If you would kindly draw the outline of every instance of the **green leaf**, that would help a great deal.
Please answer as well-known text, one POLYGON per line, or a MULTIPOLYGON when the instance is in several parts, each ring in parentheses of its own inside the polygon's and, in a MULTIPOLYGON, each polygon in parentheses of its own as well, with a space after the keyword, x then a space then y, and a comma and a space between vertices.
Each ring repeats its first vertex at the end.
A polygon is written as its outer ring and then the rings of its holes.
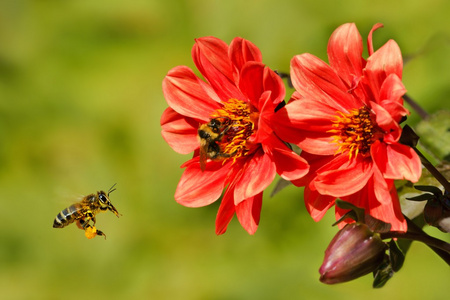
POLYGON ((421 121, 416 127, 416 133, 420 136, 420 140, 424 147, 435 156, 441 160, 450 160, 450 111, 442 110, 430 116, 430 118, 426 120, 421 121))
MULTIPOLYGON (((403 214, 409 218, 413 219, 420 215, 423 211, 426 202, 407 200, 425 193, 415 188, 415 186, 427 186, 442 187, 442 185, 430 174, 428 170, 423 169, 421 179, 414 185, 407 181, 396 181, 396 186, 403 214)), ((444 162, 436 166, 436 167, 440 173, 444 175, 448 179, 450 179, 450 162, 444 162)), ((442 194, 441 192, 438 193, 442 194)))

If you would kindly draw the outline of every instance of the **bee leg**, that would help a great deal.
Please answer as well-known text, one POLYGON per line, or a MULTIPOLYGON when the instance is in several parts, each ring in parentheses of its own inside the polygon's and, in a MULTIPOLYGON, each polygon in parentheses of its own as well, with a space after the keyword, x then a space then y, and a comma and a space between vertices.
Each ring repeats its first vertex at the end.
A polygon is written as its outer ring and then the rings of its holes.
POLYGON ((84 225, 85 227, 84 222, 85 222, 84 219, 79 219, 81 220, 77 220, 76 224, 79 229, 83 229, 84 231, 84 225))
POLYGON ((217 138, 219 140, 221 140, 223 137, 231 127, 232 126, 230 126, 226 127, 222 132, 220 132, 217 138))
POLYGON ((81 230, 86 230, 86 228, 90 226, 89 224, 90 218, 87 218, 87 219, 83 217, 84 218, 79 219, 76 223, 78 228, 83 229, 81 230))
POLYGON ((96 232, 97 235, 102 236, 105 238, 106 241, 106 234, 105 234, 101 231, 97 229, 96 232))
POLYGON ((217 157, 228 158, 232 157, 232 155, 233 157, 235 153, 236 155, 236 151, 230 154, 228 153, 217 153, 217 157))
POLYGON ((87 211, 85 214, 85 218, 87 219, 87 222, 88 224, 91 219, 93 221, 93 225, 95 225, 96 221, 95 215, 90 211, 87 211))
POLYGON ((233 153, 234 154, 222 153, 221 152, 220 156, 226 158, 228 158, 232 156, 233 155, 235 154, 233 153))

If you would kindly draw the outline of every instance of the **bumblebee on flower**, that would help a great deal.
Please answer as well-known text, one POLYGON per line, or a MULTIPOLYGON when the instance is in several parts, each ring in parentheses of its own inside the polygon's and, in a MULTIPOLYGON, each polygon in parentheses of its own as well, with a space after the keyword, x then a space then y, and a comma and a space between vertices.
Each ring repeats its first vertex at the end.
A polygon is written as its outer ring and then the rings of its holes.
POLYGON ((195 207, 206 206, 219 199, 225 189, 216 220, 216 234, 223 234, 235 213, 241 225, 251 234, 255 232, 259 222, 263 192, 273 180, 277 172, 285 180, 298 180, 308 172, 309 167, 306 161, 295 153, 283 143, 274 132, 272 123, 276 108, 285 98, 285 89, 282 80, 276 73, 262 63, 262 57, 258 47, 243 38, 235 38, 229 46, 219 39, 212 37, 197 38, 192 51, 194 63, 206 81, 201 80, 191 69, 185 66, 178 66, 169 71, 163 81, 163 92, 169 106, 161 117, 162 134, 167 143, 176 151, 183 154, 194 152, 194 157, 182 165, 185 170, 175 191, 175 200, 184 206, 195 207))

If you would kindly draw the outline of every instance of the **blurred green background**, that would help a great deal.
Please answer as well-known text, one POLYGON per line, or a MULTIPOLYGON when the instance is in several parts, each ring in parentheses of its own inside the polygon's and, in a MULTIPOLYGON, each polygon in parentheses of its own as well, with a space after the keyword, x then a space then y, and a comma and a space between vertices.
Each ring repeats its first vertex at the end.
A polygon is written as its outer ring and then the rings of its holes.
MULTIPOLYGON (((356 22, 364 40, 373 24, 381 21, 386 27, 375 32, 374 41, 376 49, 390 38, 397 40, 407 61, 404 70, 404 82, 410 95, 430 112, 449 106, 450 56, 450 3, 446 0, 410 1, 343 1, 201 0, 181 1, 169 0, 105 1, 83 0, 0 0, 0 299, 340 299, 445 298, 448 294, 449 268, 431 251, 422 244, 413 243, 403 269, 381 290, 371 290, 371 275, 349 283, 332 286, 321 284, 318 279, 324 251, 337 230, 329 225, 335 220, 330 212, 322 222, 314 223, 305 210, 300 189, 288 187, 274 197, 268 197, 273 186, 265 193, 260 227, 254 236, 249 236, 234 218, 225 236, 214 235, 214 223, 218 204, 196 209, 182 207, 174 201, 173 195, 182 170, 178 167, 191 156, 177 155, 160 137, 159 116, 167 106, 161 91, 161 80, 171 68, 181 64, 193 67, 190 50, 196 37, 214 35, 229 43, 236 35, 251 40, 262 50, 264 62, 275 70, 288 71, 290 59, 296 54, 310 52, 326 60, 327 40, 336 27, 347 22, 356 22), (118 188, 111 196, 112 202, 123 216, 118 219, 111 213, 99 214, 96 225, 107 234, 107 241, 100 237, 89 241, 75 225, 62 229, 52 229, 52 222, 57 213, 81 196, 100 190, 106 190, 116 182, 118 188)), ((428 228, 429 233, 448 240, 448 236, 438 234, 436 229, 428 228)), ((409 122, 418 122, 413 112, 409 122)))

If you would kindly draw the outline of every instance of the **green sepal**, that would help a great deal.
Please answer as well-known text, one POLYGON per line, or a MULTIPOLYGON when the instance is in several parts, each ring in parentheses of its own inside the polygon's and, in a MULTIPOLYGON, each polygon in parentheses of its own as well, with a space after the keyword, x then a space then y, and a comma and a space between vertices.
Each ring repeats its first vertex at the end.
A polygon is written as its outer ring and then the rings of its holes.
POLYGON ((384 261, 380 266, 378 269, 373 272, 374 279, 373 284, 372 283, 373 288, 380 288, 384 286, 387 282, 394 274, 394 272, 391 265, 390 264, 388 256, 386 254, 386 257, 384 261))
POLYGON ((435 196, 431 194, 425 193, 427 194, 423 194, 413 197, 406 197, 407 200, 420 202, 421 201, 426 201, 435 198, 435 196))
MULTIPOLYGON (((364 220, 365 210, 356 206, 351 203, 344 201, 340 199, 336 199, 335 201, 335 205, 340 208, 342 209, 349 210, 353 211, 354 213, 351 218, 358 222, 360 222, 364 223, 364 220)), ((340 222, 344 218, 340 218, 336 224, 340 222)), ((351 216, 346 216, 349 217, 351 216)))
POLYGON ((376 218, 366 213, 364 223, 369 227, 371 231, 378 233, 385 233, 390 231, 392 226, 391 225, 390 223, 387 223, 376 218))
POLYGON ((398 272, 401 268, 402 267, 405 260, 405 256, 401 250, 398 246, 396 242, 393 239, 388 243, 389 247, 389 257, 391 264, 392 269, 394 272, 398 272))
POLYGON ((412 147, 416 147, 419 140, 419 137, 409 125, 405 125, 402 130, 402 132, 399 142, 405 145, 412 147))
POLYGON ((428 185, 415 185, 414 188, 421 191, 428 192, 432 193, 433 194, 438 197, 442 195, 442 191, 437 187, 428 185))

